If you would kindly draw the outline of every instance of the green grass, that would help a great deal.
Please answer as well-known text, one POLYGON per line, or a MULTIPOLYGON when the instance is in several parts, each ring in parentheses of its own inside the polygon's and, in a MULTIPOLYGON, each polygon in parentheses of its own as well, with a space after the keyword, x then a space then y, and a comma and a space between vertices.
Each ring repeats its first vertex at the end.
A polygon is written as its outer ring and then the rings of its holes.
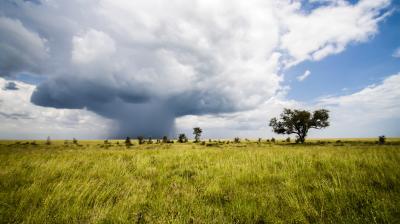
POLYGON ((111 146, 105 146, 102 141, 80 141, 78 145, 64 145, 63 141, 54 142, 50 146, 36 140, 36 145, 0 140, 0 223, 7 223, 400 223, 400 145, 398 139, 391 139, 387 145, 378 145, 371 141, 351 140, 331 143, 314 141, 306 145, 257 143, 251 142, 236 144, 208 143, 204 145, 191 143, 181 144, 169 144, 135 145, 129 148, 112 140, 111 146))

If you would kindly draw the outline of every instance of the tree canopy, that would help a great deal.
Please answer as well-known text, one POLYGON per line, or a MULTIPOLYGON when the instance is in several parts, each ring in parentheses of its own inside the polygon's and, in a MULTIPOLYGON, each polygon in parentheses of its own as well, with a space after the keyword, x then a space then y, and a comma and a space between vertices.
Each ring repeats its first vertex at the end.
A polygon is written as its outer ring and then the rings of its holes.
POLYGON ((317 110, 311 113, 311 112, 304 110, 293 110, 285 108, 281 114, 279 120, 276 118, 272 118, 270 121, 269 126, 271 126, 274 132, 278 134, 297 134, 297 142, 304 143, 306 137, 308 133, 309 129, 313 128, 314 129, 320 129, 325 128, 329 126, 329 111, 324 109, 317 110))
POLYGON ((195 142, 199 142, 200 141, 200 137, 202 132, 202 129, 200 127, 196 127, 194 128, 193 129, 193 133, 195 136, 195 142))

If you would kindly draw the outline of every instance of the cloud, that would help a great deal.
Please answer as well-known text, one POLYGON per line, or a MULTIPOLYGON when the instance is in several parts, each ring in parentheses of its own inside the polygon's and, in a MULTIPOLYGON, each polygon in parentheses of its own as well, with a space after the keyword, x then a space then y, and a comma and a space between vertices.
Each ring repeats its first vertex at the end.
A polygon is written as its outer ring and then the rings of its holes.
POLYGON ((392 56, 398 58, 400 58, 400 47, 398 48, 393 52, 392 56))
POLYGON ((398 125, 400 121, 400 91, 398 87, 400 84, 400 72, 399 74, 389 76, 383 82, 368 86, 357 92, 347 95, 332 97, 321 98, 316 103, 305 103, 286 99, 286 91, 282 91, 277 97, 274 97, 263 103, 258 107, 252 110, 220 115, 206 115, 196 116, 190 115, 179 118, 177 123, 179 132, 183 132, 191 136, 192 127, 199 126, 203 128, 204 134, 203 138, 231 138, 235 136, 243 138, 251 138, 260 137, 264 138, 279 137, 284 138, 273 133, 268 125, 268 121, 274 117, 278 117, 284 108, 296 108, 309 110, 326 109, 330 110, 330 127, 322 130, 317 130, 311 129, 309 133, 309 137, 319 138, 366 137, 375 137, 383 135, 396 137, 400 135, 400 129, 398 125))
POLYGON ((46 40, 42 38, 36 33, 29 30, 17 19, 12 19, 5 17, 0 17, 0 38, 1 42, 0 47, 0 76, 10 76, 24 70, 28 70, 34 72, 41 72, 41 65, 47 57, 46 40))
POLYGON ((297 79, 300 83, 301 82, 305 80, 311 73, 309 70, 306 70, 303 75, 298 76, 297 79))
POLYGON ((324 136, 331 136, 333 135, 341 137, 347 136, 360 137, 374 137, 379 135, 398 136, 400 135, 400 130, 397 124, 400 122, 400 103, 398 99, 400 98, 400 90, 398 87, 400 84, 400 73, 387 77, 382 83, 372 85, 352 94, 343 96, 322 98, 316 106, 323 106, 331 110, 332 118, 331 127, 324 132, 324 136))
POLYGON ((130 1, 116 0, 84 1, 72 0, 68 1, 41 1, 34 4, 24 1, 0 2, 1 14, 0 39, 7 53, 0 53, 2 74, 13 77, 19 72, 38 73, 47 78, 32 92, 31 100, 34 104, 46 107, 89 110, 105 118, 113 119, 119 127, 110 136, 143 135, 157 137, 168 134, 174 134, 176 118, 184 116, 220 116, 254 110, 275 97, 285 88, 282 84, 284 68, 305 60, 319 60, 329 55, 343 51, 349 43, 365 41, 378 32, 377 25, 385 16, 384 10, 388 7, 390 1, 382 0, 377 1, 363 0, 354 5, 340 1, 330 1, 308 12, 304 12, 301 3, 296 1, 185 1, 179 0, 167 1, 130 1))
MULTIPOLYGON (((78 64, 82 63, 83 64, 93 63, 95 61, 102 60, 109 60, 113 53, 116 51, 114 42, 106 33, 92 29, 89 29, 85 34, 76 36, 73 37, 72 42, 73 47, 72 52, 72 61, 78 64)), ((101 62, 107 62, 103 61, 101 62)))
POLYGON ((350 43, 355 42, 364 42, 378 32, 378 22, 390 14, 386 9, 390 4, 390 0, 365 0, 353 5, 345 1, 333 1, 326 6, 317 8, 309 13, 305 14, 297 9, 301 6, 288 8, 289 13, 284 13, 282 16, 286 31, 282 38, 281 47, 287 50, 292 60, 288 61, 287 66, 292 66, 306 60, 313 60, 317 61, 322 59, 329 55, 339 53, 345 50, 346 46, 350 43))
POLYGON ((2 89, 7 90, 18 90, 17 84, 14 82, 8 82, 4 84, 4 88, 2 89))
MULTIPOLYGON (((30 97, 36 86, 16 81, 14 83, 18 86, 18 90, 10 91, 0 88, 0 120, 2 124, 0 127, 0 139, 43 139, 50 135, 52 139, 72 139, 73 137, 81 139, 90 138, 104 138, 109 135, 114 125, 112 121, 103 118, 93 113, 86 110, 80 110, 58 109, 36 106, 30 102, 30 97)), ((0 85, 5 85, 9 82, 0 77, 0 85)))

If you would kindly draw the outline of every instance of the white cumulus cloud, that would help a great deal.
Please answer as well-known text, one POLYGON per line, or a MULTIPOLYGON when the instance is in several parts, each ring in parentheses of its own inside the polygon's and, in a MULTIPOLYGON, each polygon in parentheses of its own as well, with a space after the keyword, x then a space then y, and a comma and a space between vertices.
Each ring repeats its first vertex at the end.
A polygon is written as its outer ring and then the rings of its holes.
POLYGON ((398 58, 400 58, 400 47, 398 48, 393 52, 392 56, 398 58))
POLYGON ((311 73, 309 70, 306 70, 303 75, 298 76, 297 79, 297 80, 301 82, 305 80, 311 73))

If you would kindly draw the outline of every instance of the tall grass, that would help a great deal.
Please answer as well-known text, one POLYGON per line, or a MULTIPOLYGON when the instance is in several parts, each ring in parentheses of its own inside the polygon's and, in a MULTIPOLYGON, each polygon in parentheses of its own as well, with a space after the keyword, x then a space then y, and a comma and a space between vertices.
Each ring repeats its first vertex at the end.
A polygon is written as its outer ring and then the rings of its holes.
POLYGON ((204 145, 190 143, 180 144, 167 144, 137 145, 126 148, 122 140, 118 146, 114 140, 107 146, 100 141, 88 141, 65 145, 61 142, 53 142, 50 146, 40 142, 26 145, 3 141, 0 145, 0 222, 5 223, 209 223, 400 223, 400 148, 399 144, 376 145, 372 142, 366 143, 357 142, 301 145, 287 144, 258 144, 251 142, 236 144, 216 144, 204 145))

